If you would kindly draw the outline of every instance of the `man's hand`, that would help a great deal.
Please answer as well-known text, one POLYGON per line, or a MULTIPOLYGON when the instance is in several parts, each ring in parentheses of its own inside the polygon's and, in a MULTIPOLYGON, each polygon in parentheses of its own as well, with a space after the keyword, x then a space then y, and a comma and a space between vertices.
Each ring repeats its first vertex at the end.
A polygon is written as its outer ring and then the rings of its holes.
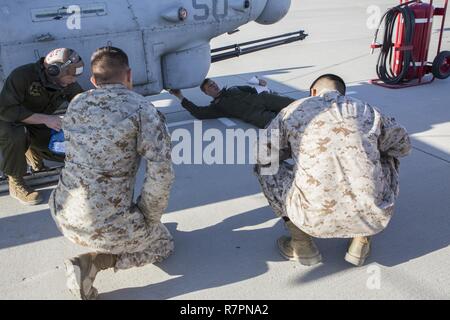
POLYGON ((169 93, 177 97, 178 99, 183 100, 184 98, 183 94, 182 94, 181 90, 177 89, 169 89, 169 93))
POLYGON ((38 124, 43 124, 47 126, 49 128, 55 130, 59 132, 62 128, 62 121, 60 117, 61 116, 35 113, 29 117, 21 121, 24 123, 33 125, 38 124))
POLYGON ((265 87, 267 86, 267 82, 265 80, 261 79, 259 79, 259 85, 265 87))
POLYGON ((62 121, 60 117, 55 115, 48 115, 45 120, 44 123, 47 127, 54 130, 59 132, 62 128, 62 121))

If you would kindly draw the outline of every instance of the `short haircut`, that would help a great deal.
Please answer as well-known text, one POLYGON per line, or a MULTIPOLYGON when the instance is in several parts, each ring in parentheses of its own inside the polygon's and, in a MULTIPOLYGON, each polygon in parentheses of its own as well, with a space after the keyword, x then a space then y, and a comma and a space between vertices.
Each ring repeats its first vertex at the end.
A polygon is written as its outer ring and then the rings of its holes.
POLYGON ((319 92, 326 89, 332 90, 336 90, 342 94, 343 95, 347 94, 346 93, 346 86, 344 80, 340 77, 336 75, 332 74, 325 74, 316 79, 313 83, 310 88, 310 93, 314 89, 316 89, 318 93, 319 92))
POLYGON ((91 58, 91 71, 93 76, 98 84, 109 84, 114 83, 120 80, 123 76, 129 69, 129 62, 128 57, 124 51, 118 48, 109 46, 97 49, 93 54, 91 58))
POLYGON ((200 89, 204 92, 206 92, 205 87, 211 79, 210 78, 206 78, 202 83, 200 87, 200 89))

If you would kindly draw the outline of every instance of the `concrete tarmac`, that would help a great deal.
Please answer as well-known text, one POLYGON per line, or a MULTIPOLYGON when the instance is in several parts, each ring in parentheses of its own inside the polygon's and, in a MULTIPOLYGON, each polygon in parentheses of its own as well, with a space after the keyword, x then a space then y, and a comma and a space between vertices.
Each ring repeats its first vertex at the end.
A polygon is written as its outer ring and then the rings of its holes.
MULTIPOLYGON (((315 267, 306 267, 294 262, 285 261, 278 253, 275 242, 278 237, 287 233, 281 221, 275 217, 261 191, 250 164, 234 165, 176 165, 176 177, 167 212, 162 218, 175 238, 176 252, 162 263, 115 273, 110 271, 100 273, 95 284, 100 293, 99 299, 274 299, 278 300, 315 299, 450 299, 450 293, 450 162, 450 80, 437 80, 430 85, 400 90, 390 90, 370 85, 367 81, 375 77, 376 56, 369 53, 374 30, 368 27, 367 22, 371 17, 367 10, 370 6, 378 5, 382 13, 396 1, 356 1, 293 0, 292 9, 285 19, 271 27, 249 23, 234 35, 225 35, 213 40, 212 48, 302 29, 311 34, 305 41, 214 64, 208 75, 222 85, 244 84, 255 75, 265 78, 272 89, 284 95, 299 98, 307 96, 310 83, 322 73, 335 73, 347 80, 349 94, 366 101, 392 116, 409 130, 414 148, 412 154, 401 162, 400 194, 394 217, 386 230, 374 237, 372 254, 364 267, 356 268, 344 261, 348 241, 344 239, 316 240, 324 261, 315 267)), ((65 287, 64 259, 86 251, 63 238, 52 220, 47 204, 34 207, 24 207, 6 195, 0 195, 0 299, 73 299, 65 287)), ((171 132, 183 128, 193 133, 194 120, 171 95, 163 93, 149 98, 167 117, 171 132)), ((202 121, 203 132, 214 127, 224 133, 228 129, 247 129, 252 127, 235 119, 202 121)), ((196 103, 206 105, 210 100, 197 89, 185 90, 185 95, 196 103)), ((448 20, 442 50, 450 50, 450 20, 448 20)), ((434 59, 438 34, 434 30, 430 59, 434 59)), ((54 185, 42 189, 47 200, 54 185)), ((138 190, 143 179, 141 170, 137 185, 138 190)), ((433 30, 439 27, 437 17, 433 30)))

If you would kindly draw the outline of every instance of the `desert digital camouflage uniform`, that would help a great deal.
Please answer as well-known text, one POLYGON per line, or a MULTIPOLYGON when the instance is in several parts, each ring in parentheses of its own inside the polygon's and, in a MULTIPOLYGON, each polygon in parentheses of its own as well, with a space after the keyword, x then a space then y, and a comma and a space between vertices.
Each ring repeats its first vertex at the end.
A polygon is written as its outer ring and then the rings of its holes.
POLYGON ((100 88, 78 95, 71 103, 63 122, 63 127, 66 138, 66 162, 58 185, 52 194, 49 203, 53 217, 62 233, 73 242, 100 252, 110 253, 118 255, 115 269, 125 269, 161 261, 170 255, 174 249, 173 238, 161 221, 161 217, 168 204, 169 192, 174 178, 171 157, 171 142, 164 118, 145 98, 129 90, 124 85, 104 85, 100 88), (147 161, 146 176, 141 194, 135 205, 133 201, 135 178, 139 165, 141 155, 147 161))
POLYGON ((279 130, 280 146, 275 146, 269 143, 262 146, 262 151, 255 169, 263 190, 277 216, 290 218, 294 224, 309 235, 320 238, 353 238, 359 236, 371 236, 380 232, 387 226, 393 214, 395 200, 399 192, 399 158, 405 156, 410 152, 411 146, 407 132, 392 119, 384 116, 375 108, 354 98, 340 95, 337 91, 324 91, 317 97, 312 97, 297 101, 281 112, 268 127, 266 134, 270 137, 273 130, 279 130), (262 166, 266 166, 276 160, 276 155, 288 152, 295 163, 292 171, 286 163, 282 162, 278 174, 265 176, 258 174, 262 166))

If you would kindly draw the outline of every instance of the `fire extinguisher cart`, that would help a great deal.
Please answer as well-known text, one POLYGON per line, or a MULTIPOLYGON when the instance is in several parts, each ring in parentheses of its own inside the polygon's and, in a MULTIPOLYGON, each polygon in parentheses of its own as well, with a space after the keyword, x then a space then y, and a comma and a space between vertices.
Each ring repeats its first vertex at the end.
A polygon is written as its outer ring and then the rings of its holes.
POLYGON ((377 71, 379 78, 370 81, 372 84, 394 89, 417 86, 432 83, 436 78, 441 79, 447 79, 450 75, 450 51, 441 51, 446 16, 448 5, 448 0, 444 0, 444 7, 433 7, 433 0, 426 3, 418 0, 414 1, 405 1, 401 0, 399 6, 392 8, 390 12, 386 13, 386 33, 383 45, 375 42, 378 34, 378 29, 375 36, 375 40, 371 46, 372 50, 381 48, 381 52, 377 67, 377 71), (434 17, 442 16, 437 54, 433 62, 428 62, 428 53, 432 34, 434 17), (395 38, 393 33, 394 29, 394 22, 397 25, 395 38), (395 40, 395 44, 391 42, 395 40))

